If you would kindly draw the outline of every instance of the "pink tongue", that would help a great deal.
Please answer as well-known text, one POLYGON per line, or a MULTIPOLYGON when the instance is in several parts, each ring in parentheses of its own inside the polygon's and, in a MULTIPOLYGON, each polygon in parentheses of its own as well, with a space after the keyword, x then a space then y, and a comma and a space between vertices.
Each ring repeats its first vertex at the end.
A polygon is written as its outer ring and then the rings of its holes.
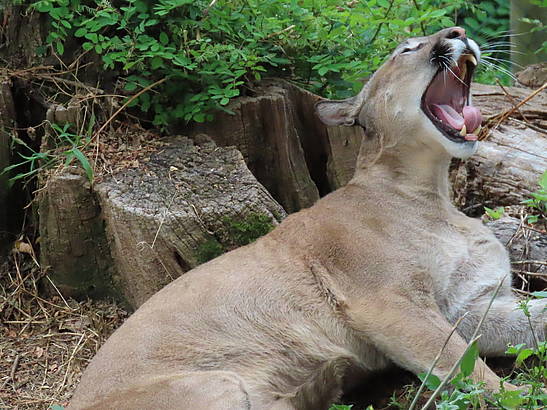
POLYGON ((465 121, 466 128, 468 133, 474 131, 481 125, 482 121, 482 117, 479 109, 473 106, 465 106, 463 109, 463 114, 465 121))
POLYGON ((482 123, 482 117, 478 108, 471 106, 465 106, 463 109, 463 116, 456 111, 452 106, 448 105, 432 104, 432 110, 435 116, 452 127, 460 131, 465 123, 468 134, 473 131, 482 123))

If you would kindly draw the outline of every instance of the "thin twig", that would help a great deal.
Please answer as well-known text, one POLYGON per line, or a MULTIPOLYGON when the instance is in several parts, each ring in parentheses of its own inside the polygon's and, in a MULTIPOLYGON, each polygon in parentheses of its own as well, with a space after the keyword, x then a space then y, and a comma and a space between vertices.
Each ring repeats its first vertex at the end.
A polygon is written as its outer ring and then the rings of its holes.
POLYGON ((542 85, 542 86, 535 90, 522 100, 513 107, 499 114, 492 117, 487 121, 490 123, 497 120, 496 124, 491 127, 485 127, 486 131, 484 133, 479 139, 482 140, 486 139, 488 135, 500 125, 504 121, 511 115, 516 111, 523 105, 525 104, 537 95, 542 91, 547 88, 547 82, 542 85))
POLYGON ((288 31, 290 31, 296 27, 294 24, 287 27, 286 28, 273 33, 271 33, 265 37, 264 38, 263 40, 266 40, 288 31))
POLYGON ((523 112, 522 113, 518 107, 517 108, 517 103, 513 97, 508 92, 498 79, 496 77, 496 81, 498 85, 503 91, 505 95, 510 102, 516 110, 521 115, 529 126, 530 122, 523 112))
POLYGON ((9 378, 4 381, 2 388, 6 387, 6 386, 10 380, 13 381, 15 381, 15 373, 17 369, 21 356, 20 354, 17 354, 12 365, 10 373, 9 378))
POLYGON ((166 81, 168 79, 165 77, 149 85, 138 92, 131 97, 112 115, 101 127, 95 134, 95 136, 99 135, 114 118, 122 111, 133 101, 141 95, 146 92, 158 85, 166 81))
POLYGON ((534 264, 547 265, 547 261, 537 260, 523 260, 519 261, 513 261, 510 263, 515 264, 534 264))

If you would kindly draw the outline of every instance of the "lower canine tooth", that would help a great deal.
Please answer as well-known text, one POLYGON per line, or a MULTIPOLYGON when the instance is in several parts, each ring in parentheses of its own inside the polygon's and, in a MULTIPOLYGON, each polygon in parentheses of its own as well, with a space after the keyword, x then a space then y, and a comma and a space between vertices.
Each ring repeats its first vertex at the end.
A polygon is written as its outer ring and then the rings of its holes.
POLYGON ((466 125, 464 124, 460 132, 461 137, 462 136, 466 136, 467 134, 466 125))

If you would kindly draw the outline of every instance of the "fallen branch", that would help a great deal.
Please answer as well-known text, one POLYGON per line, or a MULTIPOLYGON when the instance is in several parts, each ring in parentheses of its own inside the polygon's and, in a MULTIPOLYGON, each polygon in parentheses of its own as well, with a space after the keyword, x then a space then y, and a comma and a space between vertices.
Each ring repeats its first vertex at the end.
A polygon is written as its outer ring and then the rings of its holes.
POLYGON ((490 118, 485 125, 479 134, 479 140, 484 140, 490 135, 493 130, 497 129, 498 126, 509 117, 517 111, 519 111, 519 108, 528 102, 536 96, 542 91, 547 88, 547 83, 544 83, 542 86, 535 90, 522 100, 511 108, 506 110, 503 112, 490 118), (494 123, 492 122, 497 121, 492 127, 488 124, 494 123))

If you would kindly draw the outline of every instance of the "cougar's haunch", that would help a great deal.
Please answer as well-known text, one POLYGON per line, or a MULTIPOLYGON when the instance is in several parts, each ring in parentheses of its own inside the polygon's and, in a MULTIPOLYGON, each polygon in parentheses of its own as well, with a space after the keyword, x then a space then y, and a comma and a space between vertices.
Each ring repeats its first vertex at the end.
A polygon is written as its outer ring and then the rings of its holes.
MULTIPOLYGON (((374 371, 394 363, 416 373, 428 371, 456 320, 467 314, 448 343, 433 372, 441 378, 447 376, 454 363, 461 357, 499 282, 511 272, 505 248, 481 222, 464 216, 449 202, 448 167, 451 156, 464 158, 475 153, 481 120, 480 111, 472 105, 469 89, 473 72, 480 59, 479 47, 457 26, 426 37, 409 39, 399 46, 356 97, 341 101, 320 101, 315 108, 320 119, 328 125, 360 125, 366 130, 354 177, 349 184, 318 201, 313 207, 289 216, 279 227, 254 243, 224 255, 185 274, 152 297, 111 336, 87 368, 71 402, 70 409, 288 409, 309 410, 325 409, 339 398, 351 375, 374 371)), ((483 355, 502 355, 508 343, 533 343, 527 318, 518 309, 507 278, 493 302, 480 331, 479 348, 483 355)), ((531 321, 537 337, 545 340, 546 301, 531 302, 531 321)), ((501 380, 479 359, 472 376, 492 390, 499 389, 501 380)))

